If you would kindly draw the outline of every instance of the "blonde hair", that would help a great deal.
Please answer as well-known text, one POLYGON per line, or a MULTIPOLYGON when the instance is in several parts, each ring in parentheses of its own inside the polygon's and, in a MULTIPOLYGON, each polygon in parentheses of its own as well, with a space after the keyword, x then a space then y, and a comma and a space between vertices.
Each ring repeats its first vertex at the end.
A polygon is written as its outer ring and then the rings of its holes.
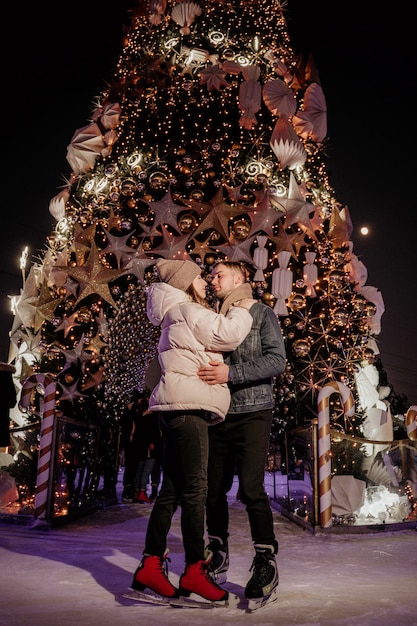
POLYGON ((191 284, 185 291, 186 294, 189 295, 193 302, 195 302, 207 308, 211 308, 206 298, 201 298, 197 293, 192 283, 191 284))
POLYGON ((242 276, 245 282, 250 282, 250 271, 247 265, 243 262, 234 262, 230 261, 220 260, 215 263, 212 268, 212 272, 217 266, 222 265, 229 269, 233 274, 238 274, 242 276))

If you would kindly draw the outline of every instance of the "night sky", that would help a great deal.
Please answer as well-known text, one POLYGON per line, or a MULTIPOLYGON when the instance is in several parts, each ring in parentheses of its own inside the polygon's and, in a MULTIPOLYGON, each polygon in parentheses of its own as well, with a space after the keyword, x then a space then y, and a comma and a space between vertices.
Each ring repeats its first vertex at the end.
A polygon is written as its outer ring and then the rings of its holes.
MULTIPOLYGON (((395 390, 408 396, 410 404, 417 404, 417 317, 416 242, 417 236, 416 201, 413 194, 416 134, 415 129, 415 103, 416 55, 412 49, 411 18, 398 2, 384 10, 381 4, 372 1, 360 4, 325 1, 288 0, 287 20, 292 43, 298 52, 313 55, 327 102, 328 116, 328 166, 331 183, 341 203, 348 206, 353 224, 353 251, 369 270, 367 284, 381 290, 385 305, 378 342, 383 365, 395 390), (365 224, 371 233, 365 238, 358 231, 365 224)), ((87 0, 73 0, 65 6, 50 2, 19 6, 19 13, 11 25, 12 44, 2 42, 3 75, 2 120, 3 181, 0 244, 0 359, 8 359, 8 333, 13 322, 8 295, 17 295, 22 287, 22 277, 19 265, 22 250, 29 245, 29 262, 37 257, 55 222, 49 212, 49 203, 71 172, 65 154, 74 131, 88 123, 95 100, 110 79, 122 45, 122 27, 130 2, 126 0, 107 6, 87 0)))

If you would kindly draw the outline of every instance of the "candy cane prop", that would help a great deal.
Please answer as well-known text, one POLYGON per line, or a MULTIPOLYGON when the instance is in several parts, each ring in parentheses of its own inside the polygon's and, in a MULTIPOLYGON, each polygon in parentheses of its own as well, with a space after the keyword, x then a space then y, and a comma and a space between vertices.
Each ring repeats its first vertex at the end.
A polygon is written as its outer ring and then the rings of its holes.
POLYGON ((406 427, 408 438, 413 441, 417 441, 417 406, 413 404, 408 410, 406 416, 406 427))
POLYGON ((355 409, 353 396, 348 386, 336 381, 327 384, 319 391, 318 398, 318 438, 319 492, 320 525, 324 528, 331 526, 332 521, 331 516, 331 464, 330 453, 331 449, 330 432, 330 423, 329 400, 332 394, 337 393, 341 396, 343 407, 345 417, 353 416, 355 409))
POLYGON ((41 413, 42 417, 41 424, 39 452, 38 459, 36 492, 34 506, 34 516, 35 520, 39 520, 46 521, 48 489, 50 473, 52 453, 52 442, 55 414, 56 388, 56 384, 52 378, 46 374, 35 374, 27 378, 23 384, 19 404, 20 408, 27 408, 30 404, 31 393, 34 387, 42 386, 44 391, 44 396, 41 402, 41 413))

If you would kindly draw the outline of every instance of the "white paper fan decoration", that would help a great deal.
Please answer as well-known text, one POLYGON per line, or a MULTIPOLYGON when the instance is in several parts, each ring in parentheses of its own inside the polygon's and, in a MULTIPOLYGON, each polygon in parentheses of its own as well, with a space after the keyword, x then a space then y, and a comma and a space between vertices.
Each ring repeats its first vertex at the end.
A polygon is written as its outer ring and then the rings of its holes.
POLYGON ((81 174, 86 172, 94 167, 97 157, 106 146, 103 136, 97 124, 93 123, 75 131, 70 143, 67 148, 67 160, 72 168, 74 174, 81 174))
POLYGON ((297 166, 301 166, 305 163, 307 156, 305 149, 291 125, 285 116, 281 116, 277 122, 271 137, 270 145, 280 164, 281 170, 287 167, 291 170, 296 168, 297 166))
POLYGON ((65 217, 65 206, 70 194, 69 195, 69 190, 70 189, 66 188, 60 192, 54 197, 50 200, 49 207, 49 211, 51 215, 55 218, 57 222, 65 217))
POLYGON ((190 34, 190 27, 194 20, 196 16, 201 15, 201 7, 197 3, 193 2, 180 2, 171 10, 171 17, 174 22, 181 26, 180 33, 186 35, 190 34))
POLYGON ((119 125, 121 110, 120 103, 108 103, 103 109, 100 119, 101 122, 106 129, 115 129, 119 125))
POLYGON ((149 19, 151 24, 156 25, 160 24, 162 20, 161 16, 164 14, 166 7, 166 0, 151 0, 150 7, 150 15, 149 19))
POLYGON ((278 115, 283 115, 287 117, 293 116, 297 108, 297 104, 295 96, 292 90, 281 80, 277 79, 273 79, 264 84, 263 91, 263 98, 265 103, 273 114, 278 115))
POLYGON ((308 119, 312 122, 313 128, 311 135, 315 141, 320 142, 324 139, 327 133, 327 107, 323 91, 320 85, 316 83, 313 83, 306 89, 304 97, 304 111, 307 115, 308 119))
POLYGON ((303 111, 299 111, 297 114, 292 117, 292 124, 294 128, 298 135, 304 139, 307 139, 312 136, 313 128, 313 122, 309 119, 308 114, 303 111))

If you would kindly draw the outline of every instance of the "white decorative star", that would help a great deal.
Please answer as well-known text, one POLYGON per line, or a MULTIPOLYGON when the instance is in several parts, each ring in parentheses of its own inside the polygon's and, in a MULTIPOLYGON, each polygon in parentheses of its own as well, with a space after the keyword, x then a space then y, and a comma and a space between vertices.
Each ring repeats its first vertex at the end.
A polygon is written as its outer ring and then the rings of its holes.
POLYGON ((90 388, 94 388, 101 384, 105 378, 104 366, 100 366, 98 370, 94 373, 88 372, 87 376, 87 380, 82 386, 82 391, 86 390, 90 388))
POLYGON ((67 387, 59 383, 63 391, 62 395, 60 396, 59 401, 69 401, 72 405, 76 398, 83 398, 88 397, 77 390, 78 382, 77 380, 72 386, 67 387))
POLYGON ((251 222, 251 230, 252 234, 262 231, 271 237, 274 235, 273 227, 282 214, 277 212, 273 205, 270 204, 268 191, 264 191, 258 203, 252 207, 250 207, 250 212, 248 211, 251 222))
POLYGON ((147 203, 155 215, 155 219, 149 234, 152 235, 156 234, 157 227, 168 224, 170 226, 178 233, 179 229, 177 221, 178 214, 186 208, 182 205, 178 205, 173 201, 170 189, 161 200, 147 203))
POLYGON ((115 308, 118 308, 110 292, 108 285, 109 282, 121 276, 123 272, 119 270, 112 270, 103 267, 100 261, 99 253, 95 244, 93 242, 88 258, 87 262, 83 265, 72 268, 70 267, 67 268, 68 274, 77 280, 80 285, 80 294, 75 304, 76 305, 82 300, 92 294, 96 294, 115 308))
POLYGON ((309 214, 315 211, 315 206, 306 201, 302 194, 292 173, 291 172, 289 185, 288 198, 283 203, 286 209, 285 216, 285 226, 287 227, 297 223, 312 238, 316 240, 317 238, 310 220, 309 214))
POLYGON ((227 260, 233 262, 238 262, 242 261, 253 265, 253 259, 249 249, 257 235, 250 237, 242 241, 235 238, 234 235, 231 235, 227 244, 220 245, 212 248, 213 250, 221 252, 227 256, 227 260))
MULTIPOLYGON (((211 208, 209 212, 203 219, 198 228, 199 232, 201 233, 209 229, 215 229, 225 240, 229 240, 229 228, 228 223, 231 218, 242 214, 242 207, 231 206, 224 199, 222 186, 220 188, 210 202, 211 208)), ((246 207, 245 211, 249 210, 246 207)))
POLYGON ((65 364, 61 371, 63 371, 70 368, 72 364, 76 365, 79 361, 81 364, 81 370, 83 371, 85 367, 85 363, 93 359, 97 355, 86 352, 84 348, 85 343, 84 340, 85 335, 83 334, 74 349, 69 350, 65 350, 59 347, 65 358, 65 364))
POLYGON ((96 324, 97 322, 98 332, 100 336, 106 337, 108 332, 109 327, 109 323, 106 317, 102 308, 100 308, 100 310, 99 315, 95 316, 96 324))
POLYGON ((133 274, 141 285, 145 283, 144 273, 146 269, 156 263, 156 259, 152 259, 145 255, 146 254, 136 253, 130 259, 128 263, 124 266, 123 271, 124 274, 133 274))
POLYGON ((134 249, 126 244, 127 240, 131 237, 133 231, 126 235, 121 237, 112 235, 111 233, 104 229, 104 231, 108 240, 108 245, 100 252, 100 256, 107 254, 113 254, 116 258, 118 267, 120 268, 120 264, 122 259, 130 258, 133 253, 134 253, 134 249))
POLYGON ((74 239, 70 249, 75 251, 76 258, 78 264, 82 264, 84 262, 86 254, 90 251, 92 243, 94 240, 96 229, 95 223, 92 224, 85 228, 83 228, 81 224, 77 222, 74 227, 74 239))
POLYGON ((58 332, 62 330, 64 331, 64 337, 66 338, 71 329, 81 325, 77 323, 78 315, 78 310, 69 316, 63 315, 62 322, 59 326, 56 327, 54 333, 58 332))
POLYGON ((192 260, 187 251, 186 250, 186 245, 189 240, 189 235, 180 236, 178 237, 173 235, 167 230, 165 226, 162 226, 162 232, 163 242, 159 245, 151 250, 151 252, 162 256, 166 259, 185 260, 192 260))
POLYGON ((34 326, 34 321, 36 309, 36 305, 38 300, 38 282, 34 267, 32 267, 25 281, 24 287, 21 291, 20 296, 16 299, 15 306, 15 319, 18 318, 18 326, 22 324, 27 327, 31 327, 34 326))

